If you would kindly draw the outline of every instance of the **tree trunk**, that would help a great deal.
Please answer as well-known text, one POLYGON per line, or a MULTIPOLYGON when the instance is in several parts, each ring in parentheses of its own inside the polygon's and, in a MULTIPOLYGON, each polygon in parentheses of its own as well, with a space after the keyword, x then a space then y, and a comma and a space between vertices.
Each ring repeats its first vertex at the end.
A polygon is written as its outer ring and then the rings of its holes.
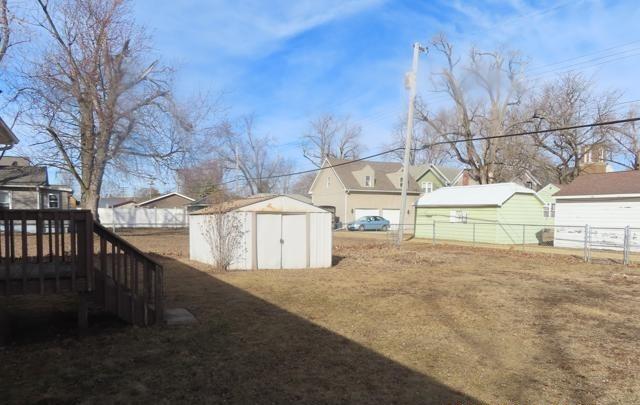
POLYGON ((99 222, 98 208, 99 196, 100 192, 93 187, 91 187, 88 189, 83 191, 81 197, 81 206, 82 208, 91 210, 95 220, 99 222))

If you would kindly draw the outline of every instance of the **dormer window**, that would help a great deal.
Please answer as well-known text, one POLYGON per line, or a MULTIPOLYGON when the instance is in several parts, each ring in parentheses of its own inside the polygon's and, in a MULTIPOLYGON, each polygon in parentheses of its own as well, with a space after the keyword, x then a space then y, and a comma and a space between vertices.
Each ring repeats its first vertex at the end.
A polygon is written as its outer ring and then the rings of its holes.
POLYGON ((403 177, 400 177, 399 182, 400 187, 404 186, 403 185, 403 177))
POLYGON ((433 190, 433 183, 431 182, 422 182, 422 188, 424 193, 431 193, 433 190))
POLYGON ((326 182, 326 187, 329 188, 331 183, 331 176, 328 176, 326 182))
POLYGON ((372 187, 373 185, 372 179, 371 176, 367 176, 369 175, 365 176, 365 187, 372 187))

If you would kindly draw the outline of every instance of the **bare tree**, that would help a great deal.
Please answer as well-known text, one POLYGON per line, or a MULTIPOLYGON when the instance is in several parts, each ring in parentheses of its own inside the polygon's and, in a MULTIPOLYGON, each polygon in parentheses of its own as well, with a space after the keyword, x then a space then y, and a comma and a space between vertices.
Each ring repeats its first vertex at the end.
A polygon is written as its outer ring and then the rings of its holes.
MULTIPOLYGON (((437 145, 432 147, 421 149, 422 145, 429 145, 442 139, 427 125, 422 121, 417 121, 414 127, 415 131, 412 141, 409 165, 415 165, 430 164, 441 165, 451 160, 450 147, 447 145, 437 145)), ((387 148, 392 149, 404 148, 406 140, 405 135, 406 123, 403 117, 397 123, 392 134, 392 142, 387 144, 387 148)), ((403 161, 404 157, 404 150, 397 150, 390 155, 394 160, 403 161)))
POLYGON ((10 23, 8 6, 7 4, 7 0, 0 0, 0 63, 1 63, 7 51, 9 44, 11 31, 10 30, 10 23))
POLYGON ((155 187, 153 186, 149 186, 147 187, 143 187, 138 189, 134 192, 134 196, 137 201, 140 202, 152 199, 161 195, 160 191, 155 187))
POLYGON ((210 250, 214 268, 223 271, 228 270, 235 259, 243 253, 243 238, 245 233, 243 229, 243 222, 238 212, 228 212, 227 207, 228 201, 224 200, 220 200, 209 209, 210 213, 205 216, 201 231, 206 243, 210 250))
POLYGON ((215 135, 217 140, 216 157, 223 166, 225 172, 237 173, 239 175, 235 180, 242 182, 251 195, 261 193, 270 193, 282 191, 288 184, 288 178, 282 175, 291 171, 293 166, 291 162, 274 151, 275 147, 273 139, 267 136, 259 136, 254 133, 254 119, 250 116, 244 116, 237 125, 229 121, 225 121, 217 126, 215 135))
MULTIPOLYGON (((619 97, 616 92, 596 92, 592 83, 577 73, 569 73, 545 85, 539 93, 533 99, 531 108, 534 112, 535 119, 529 124, 533 130, 558 128, 611 120, 616 116, 614 107, 619 97)), ((611 127, 590 127, 579 129, 556 131, 533 135, 534 142, 540 149, 542 154, 548 157, 547 161, 555 175, 556 181, 563 183, 567 183, 574 179, 581 171, 581 162, 585 156, 595 150, 605 153, 610 147, 613 131, 611 127)))
MULTIPOLYGON (((609 157, 609 161, 617 164, 632 170, 640 170, 640 128, 637 122, 633 121, 614 128, 611 139, 613 148, 616 153, 609 157)), ((637 117, 639 113, 637 107, 632 107, 626 114, 628 118, 637 117)))
POLYGON ((325 158, 330 157, 341 159, 357 159, 364 148, 360 141, 362 129, 359 125, 354 124, 347 118, 340 119, 330 114, 325 114, 311 121, 307 132, 303 137, 303 156, 317 167, 321 167, 325 158))
POLYGON ((176 173, 176 178, 179 192, 191 197, 196 198, 202 197, 222 189, 221 183, 223 183, 224 173, 223 164, 219 161, 212 158, 201 163, 178 169, 176 173))
POLYGON ((444 109, 432 114, 424 106, 418 110, 418 119, 430 127, 436 139, 448 141, 464 141, 451 144, 451 152, 457 161, 470 168, 470 176, 480 183, 491 183, 496 181, 496 166, 505 158, 502 156, 504 140, 493 140, 473 141, 474 137, 499 135, 519 124, 511 121, 514 116, 513 111, 519 107, 524 90, 521 73, 523 63, 517 53, 483 52, 476 49, 471 50, 466 63, 462 64, 460 59, 455 54, 452 45, 441 35, 433 39, 433 47, 444 57, 445 67, 434 77, 437 90, 444 92, 454 104, 453 109, 444 109))
POLYGON ((96 214, 105 171, 112 170, 116 173, 145 173, 150 166, 159 165, 178 166, 188 144, 185 140, 193 129, 171 98, 170 69, 161 66, 158 61, 149 61, 145 58, 150 52, 143 30, 133 22, 129 8, 124 0, 63 0, 53 10, 45 0, 37 0, 43 18, 38 23, 49 41, 37 58, 26 65, 27 69, 22 73, 24 104, 30 108, 26 111, 27 121, 43 138, 38 144, 41 148, 41 162, 71 173, 79 185, 82 206, 90 209, 96 214))
POLYGON ((306 173, 296 177, 291 186, 289 191, 295 194, 308 195, 312 184, 316 177, 316 173, 306 173))

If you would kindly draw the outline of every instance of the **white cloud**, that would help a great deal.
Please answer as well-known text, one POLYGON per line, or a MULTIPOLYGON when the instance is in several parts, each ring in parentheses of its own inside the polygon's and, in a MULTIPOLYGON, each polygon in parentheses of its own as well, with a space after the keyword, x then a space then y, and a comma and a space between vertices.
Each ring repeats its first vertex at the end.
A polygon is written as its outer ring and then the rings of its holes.
MULTIPOLYGON (((293 2, 286 0, 267 1, 255 0, 243 0, 233 1, 219 0, 207 2, 192 0, 175 2, 155 2, 141 6, 147 9, 137 9, 138 14, 149 20, 162 37, 174 36, 174 39, 188 38, 197 43, 181 44, 190 51, 195 47, 202 50, 206 49, 211 52, 221 51, 231 56, 262 56, 276 49, 281 42, 290 38, 327 23, 341 19, 382 4, 386 0, 300 0, 293 2)), ((176 52, 180 52, 180 47, 176 45, 176 52)))

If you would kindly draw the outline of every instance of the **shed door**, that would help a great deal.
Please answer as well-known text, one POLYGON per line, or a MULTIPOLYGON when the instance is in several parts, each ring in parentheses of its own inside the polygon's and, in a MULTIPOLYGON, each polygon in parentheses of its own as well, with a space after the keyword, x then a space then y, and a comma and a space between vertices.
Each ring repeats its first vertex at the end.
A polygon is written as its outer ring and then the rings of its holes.
POLYGON ((282 236, 281 238, 283 242, 282 247, 282 268, 305 268, 307 264, 306 239, 307 239, 306 219, 306 215, 282 215, 282 236))
POLYGON ((257 214, 257 267, 260 269, 281 269, 281 264, 282 246, 281 241, 282 219, 282 215, 278 214, 257 214))

